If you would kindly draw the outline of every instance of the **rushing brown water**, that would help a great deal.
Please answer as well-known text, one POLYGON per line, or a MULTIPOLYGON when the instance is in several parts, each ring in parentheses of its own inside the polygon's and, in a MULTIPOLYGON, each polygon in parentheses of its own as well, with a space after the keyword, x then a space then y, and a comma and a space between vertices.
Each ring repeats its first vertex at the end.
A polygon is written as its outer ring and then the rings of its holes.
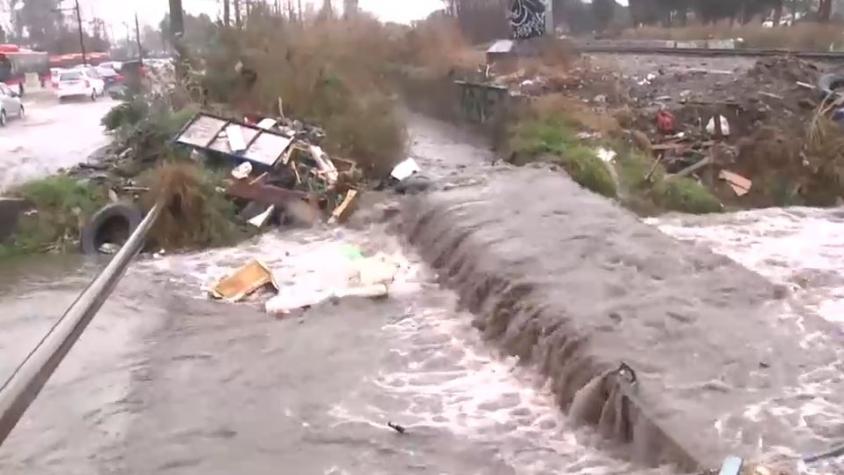
MULTIPOLYGON (((557 407, 545 383, 512 358, 502 358, 471 326, 471 316, 459 311, 455 294, 436 285, 436 277, 401 239, 389 234, 385 224, 374 223, 355 229, 330 228, 271 234, 233 248, 145 259, 136 263, 0 452, 0 472, 5 474, 176 473, 277 473, 318 474, 470 473, 487 474, 628 474, 636 471, 589 429, 574 429, 557 407), (402 266, 387 301, 350 300, 320 305, 299 316, 278 320, 265 315, 257 303, 235 305, 209 301, 203 289, 217 278, 255 257, 269 264, 283 285, 322 284, 334 278, 345 246, 356 245, 367 254, 384 251, 402 266), (401 436, 386 426, 390 420, 408 428, 401 436)), ((6 376, 87 282, 101 262, 46 258, 0 269, 2 318, 0 378, 6 376)), ((490 155, 484 148, 442 134, 434 122, 422 121, 414 131, 414 153, 435 178, 447 179, 457 166, 477 165, 490 155)))
MULTIPOLYGON (((133 267, 0 452, 0 474, 292 473, 301 474, 653 474, 673 471, 635 468, 589 428, 577 428, 560 412, 544 380, 482 340, 453 292, 439 287, 436 276, 402 238, 393 236, 374 212, 349 228, 328 228, 269 234, 233 248, 141 259, 133 267), (354 299, 318 305, 305 313, 280 320, 267 316, 257 303, 229 304, 209 301, 204 290, 212 281, 255 257, 270 265, 281 285, 321 285, 336 278, 345 248, 352 245, 369 254, 384 252, 401 265, 389 299, 376 301, 354 299), (386 426, 391 420, 408 428, 402 436, 386 426)), ((40 258, 0 267, 0 378, 6 377, 103 263, 72 258, 40 258)), ((470 181, 493 157, 483 146, 432 121, 416 119, 412 126, 413 152, 429 175, 441 180, 470 181)), ((730 256, 724 229, 754 229, 755 220, 725 217, 685 222, 685 218, 654 223, 672 235, 695 234, 717 222, 724 228, 697 240, 730 256)), ((772 231, 753 231, 756 250, 787 247, 789 236, 772 231)), ((803 249, 803 263, 816 251, 829 258, 830 268, 839 257, 832 242, 822 250, 803 249)), ((782 264, 797 269, 800 258, 782 264)))

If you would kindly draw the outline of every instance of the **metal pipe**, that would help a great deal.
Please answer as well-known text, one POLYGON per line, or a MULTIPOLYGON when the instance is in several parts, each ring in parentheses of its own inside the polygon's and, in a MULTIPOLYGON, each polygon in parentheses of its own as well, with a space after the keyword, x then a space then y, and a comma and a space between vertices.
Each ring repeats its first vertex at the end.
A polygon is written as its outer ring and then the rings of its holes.
POLYGON ((3 443, 58 366, 71 349, 122 277, 131 261, 142 249, 146 236, 160 214, 162 207, 160 203, 153 207, 120 250, 102 271, 67 310, 17 368, 0 389, 0 446, 3 443))

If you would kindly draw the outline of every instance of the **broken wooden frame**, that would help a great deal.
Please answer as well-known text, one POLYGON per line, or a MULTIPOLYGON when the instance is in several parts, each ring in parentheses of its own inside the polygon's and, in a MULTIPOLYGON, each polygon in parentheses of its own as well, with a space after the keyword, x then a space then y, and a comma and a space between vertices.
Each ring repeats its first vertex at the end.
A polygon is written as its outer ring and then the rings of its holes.
POLYGON ((221 153, 235 159, 249 161, 267 167, 274 167, 286 152, 295 139, 279 132, 262 128, 258 126, 206 113, 199 113, 190 120, 175 138, 175 142, 198 150, 221 153), (236 142, 242 142, 243 150, 232 150, 233 146, 240 149, 240 145, 232 144, 232 138, 237 138, 236 142))

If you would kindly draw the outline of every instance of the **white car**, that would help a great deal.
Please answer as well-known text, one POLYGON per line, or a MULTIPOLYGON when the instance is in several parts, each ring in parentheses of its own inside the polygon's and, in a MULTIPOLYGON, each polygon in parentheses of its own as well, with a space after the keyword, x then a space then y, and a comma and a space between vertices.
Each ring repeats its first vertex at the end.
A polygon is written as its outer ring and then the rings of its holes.
POLYGON ((120 72, 122 68, 122 63, 117 61, 110 61, 108 62, 104 62, 99 65, 100 67, 104 67, 109 68, 116 72, 120 72))
POLYGON ((68 97, 81 96, 90 97, 92 101, 104 93, 105 85, 103 79, 94 71, 89 71, 93 68, 80 68, 60 72, 58 80, 58 86, 56 92, 60 101, 68 97))
POLYGON ((0 127, 4 127, 11 116, 22 118, 25 113, 25 109, 20 99, 19 94, 11 89, 5 83, 0 83, 0 127))

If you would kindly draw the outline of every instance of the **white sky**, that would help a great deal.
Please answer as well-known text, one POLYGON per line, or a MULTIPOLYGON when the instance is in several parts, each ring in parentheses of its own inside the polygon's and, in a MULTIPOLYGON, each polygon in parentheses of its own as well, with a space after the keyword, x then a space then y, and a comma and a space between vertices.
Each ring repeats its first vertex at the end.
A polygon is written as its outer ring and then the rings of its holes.
MULTIPOLYGON (((134 22, 133 17, 136 10, 143 23, 157 25, 169 7, 169 0, 80 0, 83 16, 89 18, 94 16, 103 18, 106 22, 111 23, 116 31, 122 27, 122 22, 134 22)), ((442 7, 442 0, 359 0, 361 8, 373 13, 383 21, 407 22, 424 18, 433 11, 442 7)), ((219 0, 183 0, 183 6, 186 12, 194 14, 206 13, 215 18, 219 15, 220 5, 219 0)), ((321 5, 321 0, 303 0, 303 4, 309 2, 321 5)), ((341 7, 343 0, 332 0, 336 7, 341 7)), ((70 5, 70 0, 65 0, 66 4, 70 5)))

